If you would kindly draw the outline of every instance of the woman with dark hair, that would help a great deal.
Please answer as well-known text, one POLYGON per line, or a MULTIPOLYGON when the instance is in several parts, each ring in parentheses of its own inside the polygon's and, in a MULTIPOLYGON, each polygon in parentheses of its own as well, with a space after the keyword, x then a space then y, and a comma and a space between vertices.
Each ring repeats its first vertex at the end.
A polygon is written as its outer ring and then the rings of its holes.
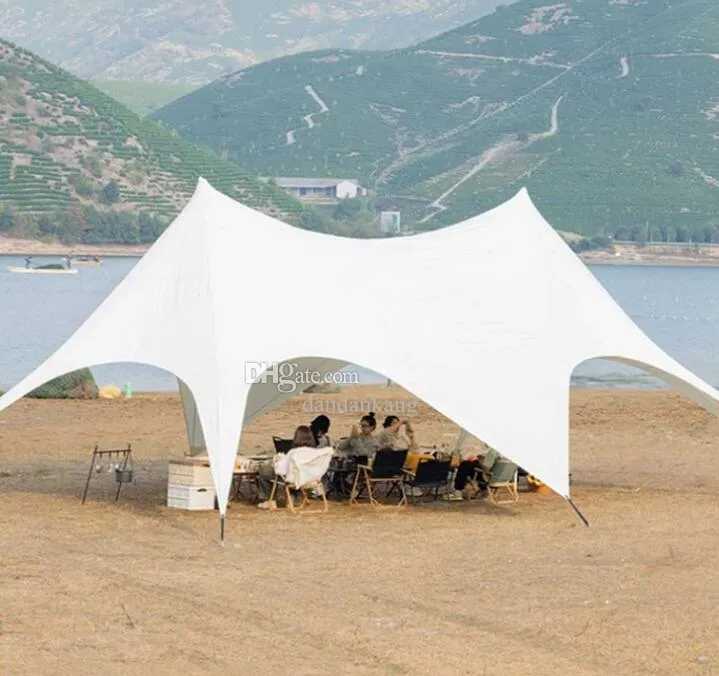
POLYGON ((413 429, 408 420, 402 421, 396 416, 390 415, 385 418, 383 424, 383 428, 378 437, 380 448, 390 448, 397 451, 406 450, 411 451, 417 448, 413 429), (404 431, 401 430, 404 425, 404 431))
POLYGON ((325 415, 320 415, 311 421, 310 428, 315 441, 315 445, 318 447, 324 447, 331 446, 331 441, 328 433, 330 426, 330 419, 325 415))
POLYGON ((357 426, 353 425, 349 437, 340 441, 337 446, 337 450, 347 455, 355 457, 360 456, 364 456, 371 460, 374 456, 379 448, 379 443, 377 437, 373 436, 377 425, 374 412, 371 412, 361 418, 359 431, 357 426))
POLYGON ((293 437, 292 448, 305 447, 305 446, 316 447, 315 439, 309 426, 303 425, 297 427, 293 437))

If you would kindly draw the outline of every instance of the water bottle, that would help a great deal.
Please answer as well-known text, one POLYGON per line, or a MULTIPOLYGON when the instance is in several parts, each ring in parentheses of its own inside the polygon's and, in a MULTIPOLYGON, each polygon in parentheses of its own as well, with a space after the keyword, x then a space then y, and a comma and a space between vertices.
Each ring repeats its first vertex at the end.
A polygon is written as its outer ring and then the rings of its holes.
POLYGON ((131 398, 132 396, 132 386, 130 382, 126 382, 124 388, 124 397, 127 398, 131 398))

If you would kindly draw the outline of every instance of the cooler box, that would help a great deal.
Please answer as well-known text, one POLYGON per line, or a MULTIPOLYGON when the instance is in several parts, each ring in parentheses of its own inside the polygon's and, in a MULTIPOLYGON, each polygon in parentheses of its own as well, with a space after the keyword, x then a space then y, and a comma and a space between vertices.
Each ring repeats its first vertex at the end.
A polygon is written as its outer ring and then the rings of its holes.
POLYGON ((168 488, 167 507, 189 510, 214 510, 216 493, 214 487, 210 486, 192 486, 186 485, 168 484, 168 488))
POLYGON ((211 471, 209 466, 209 462, 205 459, 187 459, 171 461, 168 466, 168 484, 208 487, 213 486, 211 471))

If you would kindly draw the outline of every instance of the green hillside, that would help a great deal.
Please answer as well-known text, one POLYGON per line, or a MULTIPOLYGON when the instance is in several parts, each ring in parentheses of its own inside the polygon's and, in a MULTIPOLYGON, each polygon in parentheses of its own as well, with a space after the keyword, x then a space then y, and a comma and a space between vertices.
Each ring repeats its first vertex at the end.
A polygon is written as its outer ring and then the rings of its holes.
POLYGON ((526 185, 541 210, 558 229, 591 233, 662 228, 674 231, 716 224, 719 217, 719 4, 714 0, 573 0, 547 5, 535 0, 524 0, 410 49, 377 53, 336 50, 289 57, 248 68, 175 101, 154 115, 188 138, 227 152, 228 157, 258 173, 276 175, 357 175, 403 211, 403 222, 412 217, 421 229, 458 221, 499 203, 526 185))
POLYGON ((17 47, 0 40, 0 234, 9 232, 28 237, 57 237, 69 241, 134 243, 153 240, 172 216, 180 210, 194 190, 198 176, 203 175, 218 189, 266 212, 311 224, 311 215, 298 202, 231 163, 165 130, 160 124, 144 120, 87 83, 17 47))
POLYGON ((191 92, 195 87, 183 84, 172 84, 138 80, 97 80, 90 83, 139 115, 144 116, 191 92))

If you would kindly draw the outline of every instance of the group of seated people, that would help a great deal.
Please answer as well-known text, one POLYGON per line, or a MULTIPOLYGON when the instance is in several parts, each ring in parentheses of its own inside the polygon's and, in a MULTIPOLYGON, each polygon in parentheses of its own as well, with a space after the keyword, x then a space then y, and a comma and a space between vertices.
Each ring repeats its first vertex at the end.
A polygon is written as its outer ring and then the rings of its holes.
MULTIPOLYGON (((382 430, 376 434, 377 421, 373 411, 361 418, 359 426, 353 424, 349 436, 341 439, 333 445, 329 432, 331 425, 329 417, 323 414, 316 417, 307 425, 301 425, 296 428, 291 444, 291 448, 310 447, 333 447, 337 459, 353 459, 360 458, 365 462, 371 463, 378 450, 384 449, 415 451, 417 446, 414 430, 408 420, 401 420, 395 415, 387 415, 382 424, 382 430)), ((263 501, 261 507, 269 497, 274 477, 274 464, 269 459, 258 468, 258 484, 263 501)))
MULTIPOLYGON (((337 462, 358 460, 371 465, 374 457, 380 449, 389 449, 397 451, 407 451, 410 455, 405 466, 415 470, 420 459, 426 457, 419 448, 414 429, 408 420, 402 420, 394 415, 389 415, 383 420, 381 430, 377 433, 377 420, 374 413, 371 412, 361 418, 358 425, 352 425, 349 436, 342 438, 333 444, 330 434, 331 420, 325 415, 320 415, 313 419, 309 425, 301 425, 296 428, 291 444, 291 448, 312 447, 317 448, 332 447, 337 462)), ((268 460, 258 470, 258 484, 260 488, 261 507, 266 508, 274 479, 274 468, 272 460, 268 460)), ((456 476, 457 481, 453 487, 456 495, 464 490, 468 481, 480 464, 476 457, 462 462, 456 476)), ((352 480, 350 476, 344 478, 352 480)))
MULTIPOLYGON (((371 460, 380 448, 390 448, 394 450, 416 450, 417 446, 413 428, 407 419, 403 421, 393 415, 388 415, 383 422, 381 431, 376 435, 377 421, 375 415, 372 411, 360 419, 359 428, 353 424, 349 436, 340 440, 334 447, 340 456, 366 457, 371 460)), ((331 423, 329 418, 325 415, 320 415, 311 421, 310 425, 301 425, 295 431, 292 447, 308 446, 313 447, 325 447, 333 445, 329 433, 331 423)))

